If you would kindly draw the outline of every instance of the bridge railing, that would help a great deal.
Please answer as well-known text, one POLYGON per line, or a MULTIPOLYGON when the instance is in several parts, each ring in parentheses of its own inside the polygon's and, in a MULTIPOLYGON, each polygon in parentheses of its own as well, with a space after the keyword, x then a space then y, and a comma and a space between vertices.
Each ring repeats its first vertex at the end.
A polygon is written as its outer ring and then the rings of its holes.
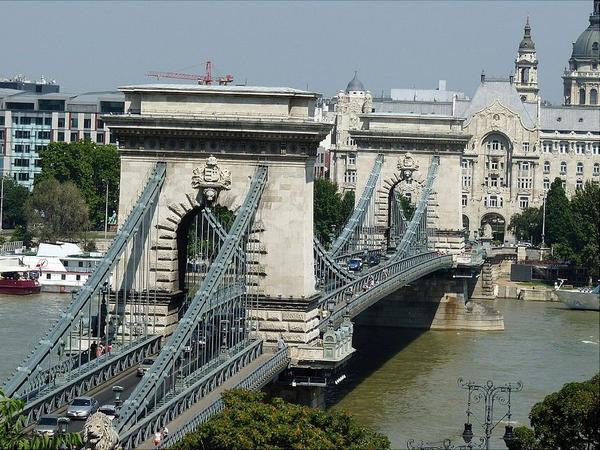
MULTIPOLYGON (((85 351, 93 357, 90 341, 96 340, 116 348, 137 339, 133 334, 133 325, 137 318, 129 304, 129 329, 125 337, 126 325, 123 317, 117 313, 112 328, 105 324, 110 329, 104 332, 103 321, 107 318, 108 312, 107 298, 111 281, 116 285, 118 263, 122 265, 121 282, 127 283, 125 288, 130 289, 135 280, 134 272, 144 259, 143 244, 147 239, 154 210, 166 172, 166 164, 159 162, 155 167, 136 203, 126 219, 105 256, 83 286, 73 298, 67 309, 39 342, 36 348, 6 384, 4 389, 7 396, 31 399, 33 391, 38 390, 53 369, 59 368, 65 354, 66 342, 79 334, 87 339, 85 348, 79 347, 79 353, 85 351), (74 332, 85 323, 86 332, 74 332), (121 329, 121 339, 114 339, 121 329), (96 324, 93 319, 95 313, 96 324)), ((66 366, 67 371, 76 370, 78 366, 88 361, 84 358, 80 358, 66 366)), ((122 310, 126 312, 127 295, 121 299, 122 310)), ((53 402, 70 401, 68 397, 59 397, 53 402)), ((145 338, 148 329, 144 327, 144 334, 139 338, 145 338)))
MULTIPOLYGON (((231 388, 234 389, 244 389, 253 390, 262 388, 264 386, 288 366, 290 360, 288 347, 284 347, 275 353, 271 359, 254 370, 241 381, 231 388)), ((185 435, 196 430, 213 416, 223 411, 225 405, 221 397, 219 398, 205 408, 199 411, 188 421, 181 427, 168 436, 157 448, 161 449, 169 447, 183 439, 185 435)))
POLYGON ((371 295, 383 286, 391 286, 395 289, 414 279, 414 275, 422 273, 423 268, 438 270, 444 267, 452 267, 452 255, 442 255, 436 252, 429 252, 406 258, 396 262, 392 262, 376 270, 369 273, 324 297, 320 300, 320 306, 333 312, 321 321, 320 329, 324 329, 329 320, 340 321, 346 308, 356 303, 367 294, 371 295))

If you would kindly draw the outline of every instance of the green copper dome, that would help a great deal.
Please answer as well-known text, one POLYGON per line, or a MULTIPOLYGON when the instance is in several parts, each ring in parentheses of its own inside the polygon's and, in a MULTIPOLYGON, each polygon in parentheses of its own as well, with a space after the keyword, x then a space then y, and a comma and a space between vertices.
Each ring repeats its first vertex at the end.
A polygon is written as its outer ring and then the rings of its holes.
POLYGON ((583 59, 587 60, 592 59, 598 59, 600 51, 600 14, 598 10, 597 2, 594 3, 594 11, 590 18, 590 25, 579 37, 573 45, 573 49, 571 58, 576 59, 583 59))

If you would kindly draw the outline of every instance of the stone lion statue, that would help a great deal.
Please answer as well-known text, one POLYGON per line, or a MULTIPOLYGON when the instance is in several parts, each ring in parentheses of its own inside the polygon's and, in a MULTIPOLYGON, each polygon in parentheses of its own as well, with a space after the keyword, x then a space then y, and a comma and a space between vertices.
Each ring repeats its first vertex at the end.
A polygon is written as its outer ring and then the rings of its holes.
POLYGON ((84 450, 115 450, 119 442, 119 438, 117 432, 113 429, 111 419, 106 415, 100 412, 96 412, 89 417, 86 421, 83 430, 84 450))

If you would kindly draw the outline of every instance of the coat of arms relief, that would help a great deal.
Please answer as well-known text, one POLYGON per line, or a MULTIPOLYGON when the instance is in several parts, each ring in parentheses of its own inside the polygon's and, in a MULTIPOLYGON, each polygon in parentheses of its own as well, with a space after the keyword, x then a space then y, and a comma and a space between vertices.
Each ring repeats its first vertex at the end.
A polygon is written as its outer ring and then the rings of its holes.
POLYGON ((229 190, 231 187, 231 174, 228 169, 220 167, 216 158, 212 154, 210 156, 205 164, 194 169, 191 183, 193 188, 201 190, 204 197, 207 202, 212 203, 216 198, 221 190, 229 190))
POLYGON ((397 191, 404 195, 410 193, 412 198, 416 198, 414 194, 418 194, 424 181, 419 179, 416 173, 419 168, 411 153, 406 153, 403 158, 398 160, 397 169, 400 175, 400 180, 396 186, 397 191))

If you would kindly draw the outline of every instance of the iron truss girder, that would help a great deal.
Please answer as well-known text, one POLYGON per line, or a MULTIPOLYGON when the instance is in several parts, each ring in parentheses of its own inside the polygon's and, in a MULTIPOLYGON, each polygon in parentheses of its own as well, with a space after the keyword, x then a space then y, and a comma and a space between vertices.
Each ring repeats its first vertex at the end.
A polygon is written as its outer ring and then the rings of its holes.
POLYGON ((362 223, 367 212, 369 203, 371 200, 380 174, 384 159, 383 155, 379 154, 376 159, 373 167, 359 201, 350 218, 340 234, 330 248, 329 253, 334 259, 343 247, 350 239, 357 227, 362 223))
POLYGON ((40 341, 38 346, 29 357, 24 365, 17 368, 17 372, 13 376, 5 385, 4 391, 7 396, 21 396, 27 393, 23 390, 29 381, 31 386, 39 385, 39 380, 31 380, 32 376, 42 379, 43 374, 35 369, 42 366, 42 364, 59 342, 69 331, 73 320, 87 305, 94 295, 98 293, 105 281, 109 279, 111 272, 141 224, 148 214, 153 214, 150 206, 157 198, 165 178, 166 170, 166 164, 158 161, 143 191, 115 238, 106 255, 98 265, 54 327, 40 341))
POLYGON ((115 424, 115 428, 120 434, 124 430, 133 428, 139 417, 146 410, 141 406, 150 404, 150 400, 156 398, 157 390, 161 383, 162 378, 173 371, 177 360, 183 352, 204 312, 218 305, 217 287, 222 278, 227 275, 229 264, 235 254, 240 251, 240 246, 257 209, 261 196, 266 184, 268 171, 266 166, 259 166, 254 175, 244 202, 240 208, 225 241, 221 247, 216 259, 212 263, 201 287, 196 293, 184 315, 170 339, 167 345, 163 348, 152 366, 146 373, 129 398, 124 403, 121 409, 121 414, 115 424))

